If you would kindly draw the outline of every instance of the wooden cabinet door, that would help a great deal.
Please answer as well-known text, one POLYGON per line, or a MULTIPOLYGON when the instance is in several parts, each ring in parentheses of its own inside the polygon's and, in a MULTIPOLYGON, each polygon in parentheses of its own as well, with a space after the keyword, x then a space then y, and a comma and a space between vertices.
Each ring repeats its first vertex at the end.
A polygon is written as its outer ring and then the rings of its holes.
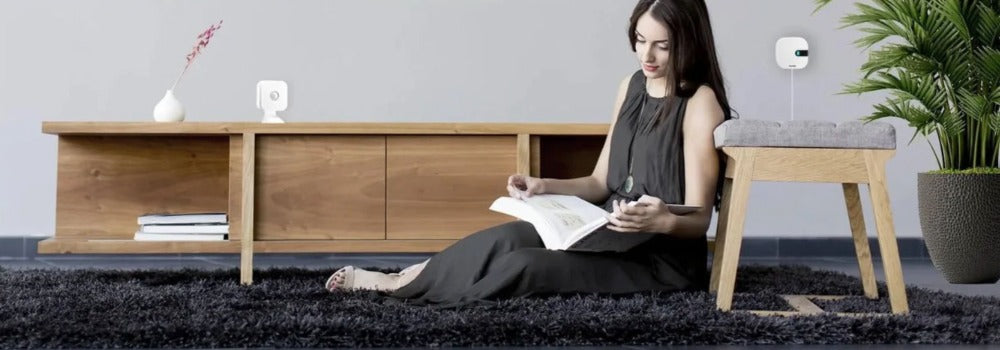
POLYGON ((385 137, 364 135, 258 135, 256 152, 255 205, 255 240, 320 240, 343 239, 385 239, 385 160, 385 137))
POLYGON ((387 191, 386 214, 388 239, 459 239, 479 230, 514 219, 508 216, 490 211, 488 207, 497 197, 508 194, 505 188, 507 177, 516 172, 516 136, 436 135, 387 135, 386 184, 387 191))

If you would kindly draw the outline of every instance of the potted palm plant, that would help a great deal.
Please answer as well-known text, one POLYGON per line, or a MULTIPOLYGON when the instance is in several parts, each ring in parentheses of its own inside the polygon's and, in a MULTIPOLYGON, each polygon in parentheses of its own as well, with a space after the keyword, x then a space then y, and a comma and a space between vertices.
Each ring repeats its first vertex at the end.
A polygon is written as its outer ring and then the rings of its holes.
MULTIPOLYGON (((1000 147, 1000 8, 1000 0, 873 0, 871 4, 855 3, 856 12, 843 17, 843 27, 858 26, 865 35, 854 43, 870 53, 868 60, 861 68, 863 75, 859 82, 846 84, 842 94, 858 94, 885 90, 891 94, 883 103, 874 106, 874 113, 861 119, 868 121, 891 117, 905 120, 915 131, 910 143, 919 135, 929 142, 939 169, 918 174, 918 194, 920 225, 932 262, 950 283, 995 283, 1000 277, 1000 191, 1000 169, 997 164, 1000 147)), ((816 0, 818 10, 833 0, 816 0)))

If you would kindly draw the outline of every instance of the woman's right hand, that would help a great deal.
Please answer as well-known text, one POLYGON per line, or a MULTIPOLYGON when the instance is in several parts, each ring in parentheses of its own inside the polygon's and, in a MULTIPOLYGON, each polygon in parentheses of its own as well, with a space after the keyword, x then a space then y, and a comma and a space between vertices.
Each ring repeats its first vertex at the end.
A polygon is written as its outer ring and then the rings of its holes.
POLYGON ((545 193, 544 184, 541 178, 534 177, 518 174, 514 174, 509 177, 507 183, 507 187, 510 197, 520 199, 524 199, 533 195, 545 193))

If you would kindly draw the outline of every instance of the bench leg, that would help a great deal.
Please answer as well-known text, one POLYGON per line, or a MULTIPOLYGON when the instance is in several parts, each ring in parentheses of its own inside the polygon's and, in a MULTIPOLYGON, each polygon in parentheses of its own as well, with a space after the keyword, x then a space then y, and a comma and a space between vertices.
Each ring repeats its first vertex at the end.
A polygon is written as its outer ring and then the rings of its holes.
MULTIPOLYGON (((718 276, 717 309, 728 312, 731 308, 739 257, 740 257, 741 242, 747 203, 757 151, 753 149, 738 150, 735 157, 735 170, 732 182, 732 190, 726 217, 726 228, 723 241, 718 243, 723 244, 718 276)), ((716 251, 721 250, 717 246, 716 251)), ((717 269, 713 265, 713 270, 717 269)))
POLYGON ((904 281, 902 273, 894 227, 886 184, 885 173, 885 165, 888 159, 885 152, 875 152, 871 150, 865 150, 866 165, 869 175, 869 190, 873 206, 880 250, 892 312, 898 314, 904 314, 909 312, 904 281))
POLYGON ((731 178, 726 178, 723 185, 722 196, 718 217, 717 230, 715 240, 715 248, 713 252, 713 259, 709 289, 709 293, 715 294, 718 289, 722 257, 724 252, 727 224, 729 212, 729 203, 731 200, 733 182, 731 178))
POLYGON ((858 187, 858 183, 843 183, 842 185, 849 219, 863 286, 863 290, 866 297, 870 299, 878 299, 878 294, 875 276, 860 198, 858 187))

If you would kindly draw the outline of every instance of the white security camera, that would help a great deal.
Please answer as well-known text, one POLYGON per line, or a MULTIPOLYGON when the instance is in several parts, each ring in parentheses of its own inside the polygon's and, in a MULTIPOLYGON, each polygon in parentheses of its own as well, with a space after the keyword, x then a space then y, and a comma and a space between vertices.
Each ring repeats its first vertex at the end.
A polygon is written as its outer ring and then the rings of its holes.
POLYGON ((808 43, 804 38, 798 37, 782 37, 776 42, 775 49, 775 56, 778 66, 784 69, 800 69, 805 68, 808 63, 808 43))
POLYGON ((257 87, 257 108, 264 110, 263 123, 284 123, 284 120, 277 116, 277 112, 286 110, 288 103, 288 84, 284 81, 263 80, 258 82, 257 87))

